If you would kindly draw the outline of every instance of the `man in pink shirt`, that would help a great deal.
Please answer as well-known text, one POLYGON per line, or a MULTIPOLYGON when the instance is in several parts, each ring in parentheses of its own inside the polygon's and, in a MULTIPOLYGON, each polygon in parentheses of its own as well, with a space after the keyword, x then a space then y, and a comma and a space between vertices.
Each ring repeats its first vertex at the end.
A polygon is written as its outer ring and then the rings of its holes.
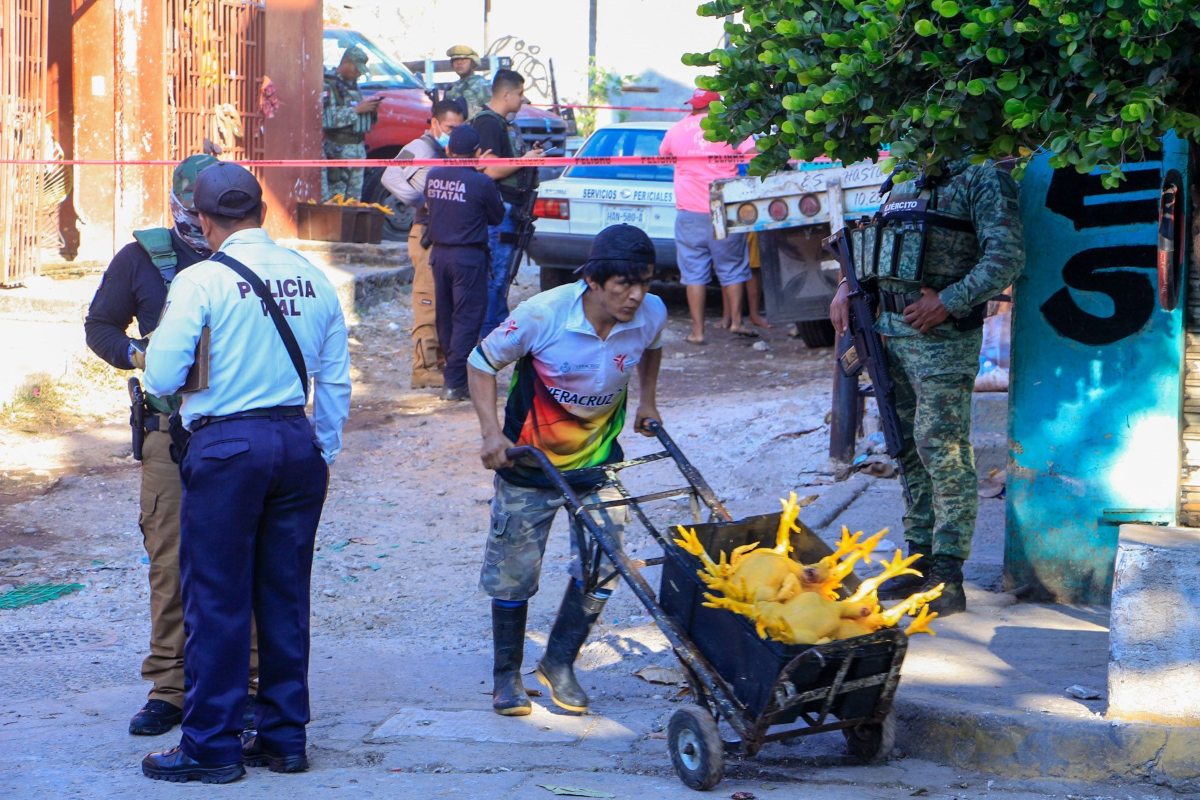
MULTIPOLYGON (((745 234, 733 234, 722 240, 714 239, 710 213, 709 194, 711 181, 737 176, 736 164, 718 164, 698 162, 679 162, 674 168, 674 185, 677 210, 675 233, 678 266, 686 289, 692 328, 686 340, 693 344, 705 344, 704 318, 706 289, 714 270, 721 285, 732 334, 755 337, 755 332, 743 324, 742 311, 743 286, 750 278, 745 234)), ((710 104, 720 98, 716 92, 697 89, 687 103, 693 111, 667 131, 660 147, 660 156, 729 155, 753 149, 753 141, 748 139, 735 150, 729 144, 706 141, 700 124, 710 104)))

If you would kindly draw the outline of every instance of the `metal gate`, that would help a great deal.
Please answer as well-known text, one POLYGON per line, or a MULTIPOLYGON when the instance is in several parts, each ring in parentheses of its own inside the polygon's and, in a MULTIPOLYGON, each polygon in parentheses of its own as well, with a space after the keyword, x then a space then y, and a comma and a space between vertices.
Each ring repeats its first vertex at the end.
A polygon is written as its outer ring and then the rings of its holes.
POLYGON ((167 46, 170 83, 168 89, 171 158, 179 160, 215 145, 223 159, 259 159, 264 153, 260 91, 265 69, 265 3, 251 0, 167 0, 167 46))
POLYGON ((6 163, 11 160, 33 160, 42 158, 45 126, 45 97, 47 58, 47 0, 0 0, 0 260, 0 286, 14 286, 36 273, 39 261, 39 219, 45 170, 39 165, 6 163))

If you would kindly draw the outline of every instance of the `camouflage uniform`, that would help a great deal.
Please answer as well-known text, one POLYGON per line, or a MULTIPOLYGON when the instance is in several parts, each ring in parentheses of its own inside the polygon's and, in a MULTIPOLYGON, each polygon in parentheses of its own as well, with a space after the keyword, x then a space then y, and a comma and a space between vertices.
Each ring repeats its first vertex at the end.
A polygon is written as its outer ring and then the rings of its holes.
POLYGON ((447 89, 444 99, 453 100, 461 100, 466 106, 466 118, 470 119, 476 116, 490 101, 492 94, 492 90, 490 82, 482 76, 474 73, 465 78, 461 78, 447 89))
POLYGON ((982 340, 982 326, 961 323, 974 312, 982 322, 980 305, 1012 284, 1024 266, 1024 253, 1018 207, 1018 187, 1009 175, 990 163, 975 166, 963 161, 948 166, 947 175, 931 188, 918 189, 918 181, 901 184, 890 193, 888 202, 928 198, 930 211, 971 225, 973 232, 928 223, 923 261, 913 248, 902 248, 895 275, 877 274, 879 290, 911 301, 923 286, 937 291, 951 318, 923 335, 904 322, 902 311, 882 309, 875 326, 886 342, 889 371, 896 386, 896 404, 906 444, 901 459, 908 496, 905 518, 905 539, 917 545, 932 546, 932 553, 966 560, 969 553, 977 512, 977 477, 970 438, 972 394, 982 340))
MULTIPOLYGON (((364 99, 356 80, 352 83, 334 72, 325 75, 324 83, 322 125, 324 138, 323 149, 325 159, 357 159, 366 157, 364 138, 376 119, 376 113, 359 114, 353 108, 364 99)), ((335 167, 322 169, 321 199, 325 202, 338 193, 347 198, 362 199, 364 168, 348 168, 335 167)), ((343 59, 352 61, 363 70, 367 61, 367 55, 355 45, 346 49, 343 59)))
MULTIPOLYGON (((495 493, 491 506, 491 523, 480 580, 480 588, 491 597, 502 600, 517 601, 527 600, 537 592, 543 555, 554 516, 566 502, 557 489, 528 488, 515 485, 497 476, 494 480, 495 493)), ((614 534, 619 543, 628 520, 628 507, 619 506, 590 512, 600 525, 614 534)), ((578 580, 583 580, 576 530, 583 527, 574 518, 570 517, 571 575, 578 580)), ((603 486, 581 496, 582 503, 617 500, 621 497, 615 489, 603 486)), ((601 560, 601 575, 606 575, 614 569, 605 555, 601 560)), ((584 531, 585 541, 591 542, 590 536, 584 531)), ((608 589, 616 588, 614 583, 604 587, 608 589)))

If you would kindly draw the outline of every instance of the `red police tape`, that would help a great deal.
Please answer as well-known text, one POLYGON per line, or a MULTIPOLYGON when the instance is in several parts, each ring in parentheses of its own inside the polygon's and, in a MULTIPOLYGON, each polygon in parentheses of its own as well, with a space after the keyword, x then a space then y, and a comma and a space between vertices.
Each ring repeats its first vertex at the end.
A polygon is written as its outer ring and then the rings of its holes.
MULTIPOLYGON (((256 168, 346 167, 382 167, 390 165, 417 166, 455 166, 478 167, 497 166, 548 167, 587 166, 673 166, 680 163, 699 163, 736 165, 749 162, 757 153, 720 155, 652 156, 572 157, 529 157, 516 159, 495 157, 393 160, 379 159, 345 159, 315 160, 311 159, 247 160, 232 160, 228 162, 256 168)), ((129 160, 85 159, 43 160, 0 159, 0 164, 69 166, 175 167, 179 162, 172 160, 129 160)))
POLYGON ((669 107, 623 106, 580 104, 561 103, 557 104, 529 103, 531 107, 551 109, 592 109, 637 112, 653 112, 686 113, 692 112, 690 106, 669 107))

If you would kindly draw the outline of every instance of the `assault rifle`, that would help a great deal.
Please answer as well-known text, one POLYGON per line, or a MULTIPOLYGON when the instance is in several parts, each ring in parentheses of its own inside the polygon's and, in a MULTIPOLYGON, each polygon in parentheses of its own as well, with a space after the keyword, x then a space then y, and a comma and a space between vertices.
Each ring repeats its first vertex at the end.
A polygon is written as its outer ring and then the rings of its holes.
POLYGON ((881 337, 874 328, 876 313, 877 297, 863 288, 857 276, 854 258, 855 250, 866 252, 866 247, 851 247, 851 236, 858 236, 861 243, 866 239, 863 227, 855 226, 842 229, 823 240, 824 249, 833 255, 839 263, 842 275, 849 288, 849 329, 853 342, 839 358, 839 364, 844 376, 851 378, 857 377, 866 367, 879 411, 887 454, 898 461, 903 448, 903 437, 900 422, 895 405, 895 389, 888 372, 886 354, 881 337))
POLYGON ((537 198, 536 188, 531 188, 525 193, 522 203, 513 207, 512 215, 514 226, 514 245, 509 257, 506 271, 505 288, 505 296, 515 278, 528 247, 534 232, 534 219, 533 211, 537 198))
POLYGON ((130 418, 129 422, 132 434, 132 450, 133 458, 138 461, 143 461, 143 447, 145 435, 145 396, 139 381, 137 377, 129 377, 127 384, 130 399, 130 418))

